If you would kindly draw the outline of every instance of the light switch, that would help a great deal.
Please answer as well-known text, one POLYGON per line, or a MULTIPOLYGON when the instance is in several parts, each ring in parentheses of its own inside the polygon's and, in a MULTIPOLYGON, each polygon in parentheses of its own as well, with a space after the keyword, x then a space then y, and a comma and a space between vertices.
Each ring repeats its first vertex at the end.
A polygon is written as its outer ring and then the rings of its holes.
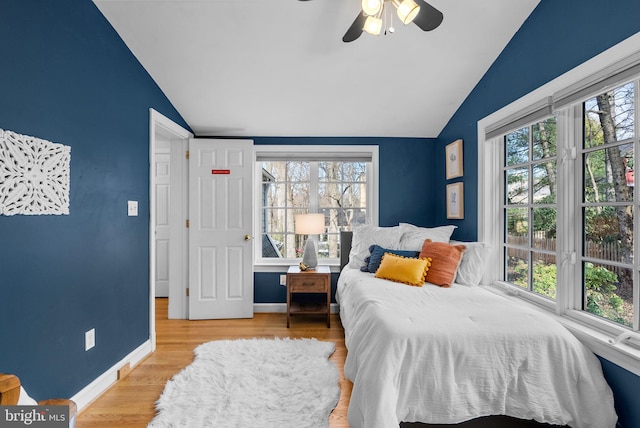
POLYGON ((128 201, 128 216, 138 216, 138 201, 128 201))

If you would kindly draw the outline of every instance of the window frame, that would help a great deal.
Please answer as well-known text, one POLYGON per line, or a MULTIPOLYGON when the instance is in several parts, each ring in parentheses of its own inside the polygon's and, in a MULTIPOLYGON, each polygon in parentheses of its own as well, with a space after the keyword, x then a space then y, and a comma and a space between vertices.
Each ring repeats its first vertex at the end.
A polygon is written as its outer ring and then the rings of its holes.
MULTIPOLYGON (((509 249, 513 249, 527 252, 528 283, 527 288, 521 287, 516 287, 524 292, 531 293, 532 298, 539 304, 552 307, 557 298, 546 297, 534 291, 534 279, 533 272, 534 266, 533 253, 552 255, 557 258, 557 252, 534 246, 534 209, 552 208, 557 211, 558 207, 557 192, 555 203, 539 203, 534 200, 535 192, 535 176, 534 171, 537 166, 541 165, 546 161, 553 161, 556 165, 556 174, 558 157, 556 149, 556 154, 547 158, 534 159, 532 155, 534 144, 534 125, 556 117, 551 113, 546 113, 546 109, 539 111, 537 120, 532 124, 518 125, 524 122, 518 121, 517 131, 527 128, 527 160, 520 163, 508 165, 506 159, 506 144, 505 140, 506 134, 500 137, 502 145, 501 150, 502 180, 500 189, 502 197, 501 226, 503 233, 501 240, 501 260, 504 260, 509 249), (527 245, 517 245, 509 242, 506 236, 508 228, 505 223, 506 213, 510 209, 523 209, 527 211, 527 245), (506 186, 508 172, 526 168, 527 172, 527 201, 522 203, 509 203, 506 186), (551 302, 550 306, 547 301, 551 302)), ((503 274, 506 278, 508 268, 507 264, 503 263, 503 274)), ((508 134, 515 131, 508 131, 508 134)))
MULTIPOLYGON (((255 145, 253 159, 255 168, 254 179, 254 223, 253 227, 255 239, 253 241, 253 254, 254 272, 281 272, 283 267, 299 264, 302 258, 268 258, 262 257, 261 242, 258 238, 261 234, 262 182, 262 168, 260 164, 260 157, 282 157, 282 159, 291 160, 346 161, 362 158, 369 159, 366 177, 367 206, 366 211, 366 223, 377 226, 378 222, 379 192, 379 147, 375 145, 255 145)), ((331 270, 337 272, 340 262, 339 258, 320 259, 321 264, 330 266, 331 270)), ((311 183, 312 189, 315 183, 311 183)))
MULTIPOLYGON (((501 218, 505 188, 503 182, 504 160, 503 137, 506 132, 521 127, 523 121, 530 123, 542 118, 531 119, 531 114, 545 105, 552 105, 557 121, 557 218, 573 218, 581 208, 582 197, 580 184, 582 175, 579 144, 583 131, 582 101, 630 80, 639 80, 640 51, 636 48, 640 42, 639 33, 486 117, 478 121, 478 239, 493 246, 483 281, 489 289, 512 299, 525 302, 550 313, 596 353, 640 376, 640 289, 640 284, 635 283, 633 328, 629 329, 582 310, 581 250, 582 228, 580 224, 557 230, 556 264, 564 268, 558 269, 556 301, 552 301, 516 286, 500 280, 504 266, 504 232, 503 221, 495 222, 495 218, 501 218), (509 129, 510 121, 519 126, 509 129), (577 184, 568 186, 568 181, 577 184), (560 284, 573 284, 564 287, 560 284)), ((640 132, 640 93, 635 92, 635 113, 636 135, 640 132)), ((640 227, 634 227, 634 245, 637 251, 640 242, 640 227)), ((638 279, 640 252, 635 251, 634 277, 638 279)), ((636 211, 635 225, 640 224, 640 212, 636 211)), ((635 208, 640 203, 636 189, 635 208)), ((636 141, 636 154, 640 152, 636 141)))

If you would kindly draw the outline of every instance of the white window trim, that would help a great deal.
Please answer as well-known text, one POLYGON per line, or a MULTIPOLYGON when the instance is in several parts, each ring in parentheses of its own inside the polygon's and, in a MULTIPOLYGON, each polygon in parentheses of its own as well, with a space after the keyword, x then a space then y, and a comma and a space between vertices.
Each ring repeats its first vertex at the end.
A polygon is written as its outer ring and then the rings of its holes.
MULTIPOLYGON (((375 145, 255 145, 253 159, 256 170, 254 210, 258 211, 261 206, 261 180, 262 172, 257 160, 259 155, 291 153, 291 158, 295 159, 296 152, 302 154, 306 153, 315 155, 325 153, 335 158, 349 158, 359 154, 371 156, 371 166, 367 171, 367 200, 368 204, 367 215, 367 224, 378 226, 379 190, 379 147, 375 145)), ((295 264, 295 259, 288 258, 268 260, 257 256, 261 251, 259 239, 254 239, 254 272, 282 272, 283 267, 295 264)), ((332 272, 338 272, 340 259, 332 259, 322 260, 322 264, 329 265, 332 272)), ((255 214, 253 228, 256 238, 260 233, 261 227, 260 220, 261 216, 255 214)))
MULTIPOLYGON (((586 81, 630 57, 639 55, 640 32, 622 42, 479 121, 478 128, 478 239, 491 245, 492 249, 482 283, 489 284, 489 289, 508 298, 526 302, 534 307, 549 313, 568 329, 595 353, 635 374, 640 376, 640 334, 617 326, 612 323, 570 308, 569 302, 574 302, 581 297, 572 295, 575 287, 562 287, 557 297, 558 304, 525 292, 517 287, 500 281, 502 268, 500 255, 503 232, 495 214, 500 212, 502 193, 494 190, 503 188, 500 163, 502 138, 498 137, 486 139, 487 130, 494 129, 505 120, 542 102, 586 81)), ((576 241, 576 233, 581 233, 577 229, 563 231, 558 237, 558 263, 570 263, 576 249, 572 247, 576 241)), ((569 215, 575 208, 575 195, 558 195, 558 215, 569 215)), ((559 140, 574 142, 573 136, 581 130, 558 127, 559 140)), ((558 147, 558 161, 575 153, 575 147, 558 147)), ((579 115, 574 107, 564 107, 556 115, 579 115)), ((575 171, 568 170, 557 180, 574 180, 575 171)), ((639 308, 637 292, 634 301, 635 308, 639 308)), ((558 277, 559 282, 565 279, 558 277)))

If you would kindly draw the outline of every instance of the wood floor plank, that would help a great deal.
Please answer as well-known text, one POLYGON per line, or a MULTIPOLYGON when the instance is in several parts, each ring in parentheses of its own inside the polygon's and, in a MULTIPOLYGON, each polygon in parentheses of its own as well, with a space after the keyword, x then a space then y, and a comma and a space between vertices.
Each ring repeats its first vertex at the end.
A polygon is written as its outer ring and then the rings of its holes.
POLYGON ((338 315, 331 315, 331 328, 327 330, 325 317, 292 317, 291 328, 286 328, 286 313, 256 313, 253 319, 229 320, 210 320, 192 321, 167 319, 168 307, 168 298, 156 298, 156 326, 157 344, 156 351, 133 368, 129 375, 117 382, 79 413, 76 423, 76 428, 131 428, 146 427, 155 415, 155 402, 162 392, 166 383, 174 375, 193 361, 193 349, 200 344, 214 340, 262 337, 315 338, 319 340, 336 342, 336 350, 330 359, 335 363, 339 371, 340 399, 329 420, 329 428, 349 428, 346 416, 352 385, 344 376, 343 368, 347 352, 344 341, 344 332, 338 315))

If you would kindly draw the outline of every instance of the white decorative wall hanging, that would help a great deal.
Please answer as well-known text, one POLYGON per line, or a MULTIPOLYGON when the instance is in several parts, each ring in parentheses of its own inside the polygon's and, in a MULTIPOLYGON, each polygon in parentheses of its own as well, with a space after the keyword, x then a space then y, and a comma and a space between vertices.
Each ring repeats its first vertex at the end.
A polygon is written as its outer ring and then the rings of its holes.
POLYGON ((0 129, 0 215, 40 215, 44 214, 57 215, 69 214, 70 164, 70 147, 34 137, 18 134, 14 132, 0 129))

